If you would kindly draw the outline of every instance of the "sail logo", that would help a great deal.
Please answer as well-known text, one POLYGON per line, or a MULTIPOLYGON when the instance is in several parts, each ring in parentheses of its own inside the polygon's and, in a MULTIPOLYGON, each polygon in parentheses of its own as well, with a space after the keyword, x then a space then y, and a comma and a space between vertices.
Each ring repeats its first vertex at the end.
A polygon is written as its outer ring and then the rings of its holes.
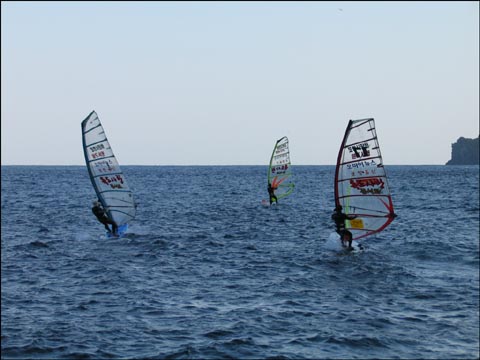
POLYGON ((104 144, 97 144, 99 145, 91 146, 89 148, 91 152, 96 152, 97 152, 97 151, 105 149, 105 148, 104 144))
POLYGON ((282 153, 274 155, 273 159, 276 161, 282 161, 282 159, 287 160, 288 160, 289 157, 289 153, 283 152, 285 153, 282 153))
POLYGON ((101 152, 93 153, 92 155, 92 159, 95 159, 100 158, 105 156, 105 152, 103 151, 99 151, 101 152))
POLYGON ((101 173, 110 173, 115 171, 116 169, 115 165, 112 160, 108 159, 110 160, 101 160, 97 162, 94 163, 95 169, 96 172, 101 173))
POLYGON ((350 183, 351 187, 360 191, 363 195, 372 194, 380 194, 383 190, 385 186, 384 181, 380 178, 364 178, 360 179, 350 179, 350 183))
POLYGON ((104 144, 99 144, 97 145, 88 147, 91 152, 91 158, 94 159, 100 158, 105 156, 105 150, 104 152, 105 147, 104 144))
POLYGON ((274 174, 282 174, 286 172, 289 167, 288 168, 288 164, 283 165, 274 167, 271 168, 271 172, 274 174))
POLYGON ((359 159, 361 158, 370 156, 369 144, 366 142, 361 144, 349 146, 348 149, 352 156, 352 159, 359 159))
MULTIPOLYGON (((348 170, 364 168, 370 167, 377 166, 376 162, 373 160, 369 161, 365 160, 363 161, 362 161, 350 164, 346 164, 348 170)), ((370 170, 374 172, 374 169, 372 169, 370 170)))
POLYGON ((109 186, 114 189, 119 189, 123 188, 124 181, 121 175, 117 174, 119 175, 111 176, 102 176, 100 177, 100 181, 106 185, 109 186))

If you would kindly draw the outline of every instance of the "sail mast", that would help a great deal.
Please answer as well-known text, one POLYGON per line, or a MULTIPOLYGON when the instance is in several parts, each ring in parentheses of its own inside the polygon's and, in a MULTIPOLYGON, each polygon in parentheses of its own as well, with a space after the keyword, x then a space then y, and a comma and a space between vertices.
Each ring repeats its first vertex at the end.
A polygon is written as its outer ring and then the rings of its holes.
POLYGON ((340 205, 337 185, 341 161, 343 154, 343 152, 348 135, 350 131, 350 128, 352 124, 352 120, 350 120, 345 131, 343 139, 338 153, 336 167, 334 183, 334 187, 335 205, 336 206, 340 205))

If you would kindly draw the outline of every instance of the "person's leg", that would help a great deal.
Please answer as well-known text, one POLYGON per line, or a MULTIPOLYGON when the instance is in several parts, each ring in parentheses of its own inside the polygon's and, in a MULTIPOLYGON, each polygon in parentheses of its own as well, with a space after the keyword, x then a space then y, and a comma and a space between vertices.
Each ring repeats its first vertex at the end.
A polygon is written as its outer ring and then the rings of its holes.
POLYGON ((350 231, 346 230, 345 229, 344 237, 345 241, 348 245, 349 250, 351 247, 352 249, 352 235, 350 231))
POLYGON ((102 223, 107 231, 107 232, 111 232, 111 231, 108 225, 108 222, 102 222, 102 223))
POLYGON ((118 235, 118 228, 117 224, 113 221, 111 222, 112 226, 112 231, 114 235, 118 235))
POLYGON ((116 222, 112 221, 114 220, 108 219, 105 221, 109 224, 112 225, 112 231, 110 231, 114 234, 112 235, 117 235, 118 226, 117 226, 116 222))
POLYGON ((340 237, 342 245, 343 246, 348 248, 349 247, 348 236, 348 232, 347 230, 344 230, 340 231, 340 237))

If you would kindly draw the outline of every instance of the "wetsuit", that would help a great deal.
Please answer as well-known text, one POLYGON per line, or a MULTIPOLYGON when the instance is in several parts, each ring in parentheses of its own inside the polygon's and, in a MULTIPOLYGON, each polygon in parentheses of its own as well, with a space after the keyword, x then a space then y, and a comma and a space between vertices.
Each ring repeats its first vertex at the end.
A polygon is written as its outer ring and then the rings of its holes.
POLYGON ((345 234, 349 236, 349 241, 351 247, 352 236, 352 234, 349 230, 345 229, 345 220, 350 219, 352 218, 342 212, 336 211, 332 214, 331 219, 335 222, 336 228, 337 233, 339 234, 343 242, 343 239, 345 234))
POLYGON ((108 232, 113 232, 113 234, 117 234, 117 225, 114 221, 110 220, 108 216, 103 208, 99 206, 95 206, 91 209, 93 213, 97 218, 105 227, 108 232), (108 223, 112 225, 112 230, 108 227, 108 223))
POLYGON ((274 199, 277 204, 278 202, 278 200, 275 194, 274 195, 274 190, 271 185, 272 184, 268 183, 268 189, 270 205, 274 202, 273 201, 274 199))

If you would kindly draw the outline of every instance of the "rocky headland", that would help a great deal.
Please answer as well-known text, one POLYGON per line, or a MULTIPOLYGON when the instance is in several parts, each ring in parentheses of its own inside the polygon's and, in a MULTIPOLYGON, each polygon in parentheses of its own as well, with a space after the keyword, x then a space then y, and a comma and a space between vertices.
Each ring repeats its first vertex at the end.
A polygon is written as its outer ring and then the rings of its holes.
POLYGON ((450 160, 445 165, 479 165, 479 137, 472 139, 460 137, 456 142, 452 144, 452 155, 450 160))

